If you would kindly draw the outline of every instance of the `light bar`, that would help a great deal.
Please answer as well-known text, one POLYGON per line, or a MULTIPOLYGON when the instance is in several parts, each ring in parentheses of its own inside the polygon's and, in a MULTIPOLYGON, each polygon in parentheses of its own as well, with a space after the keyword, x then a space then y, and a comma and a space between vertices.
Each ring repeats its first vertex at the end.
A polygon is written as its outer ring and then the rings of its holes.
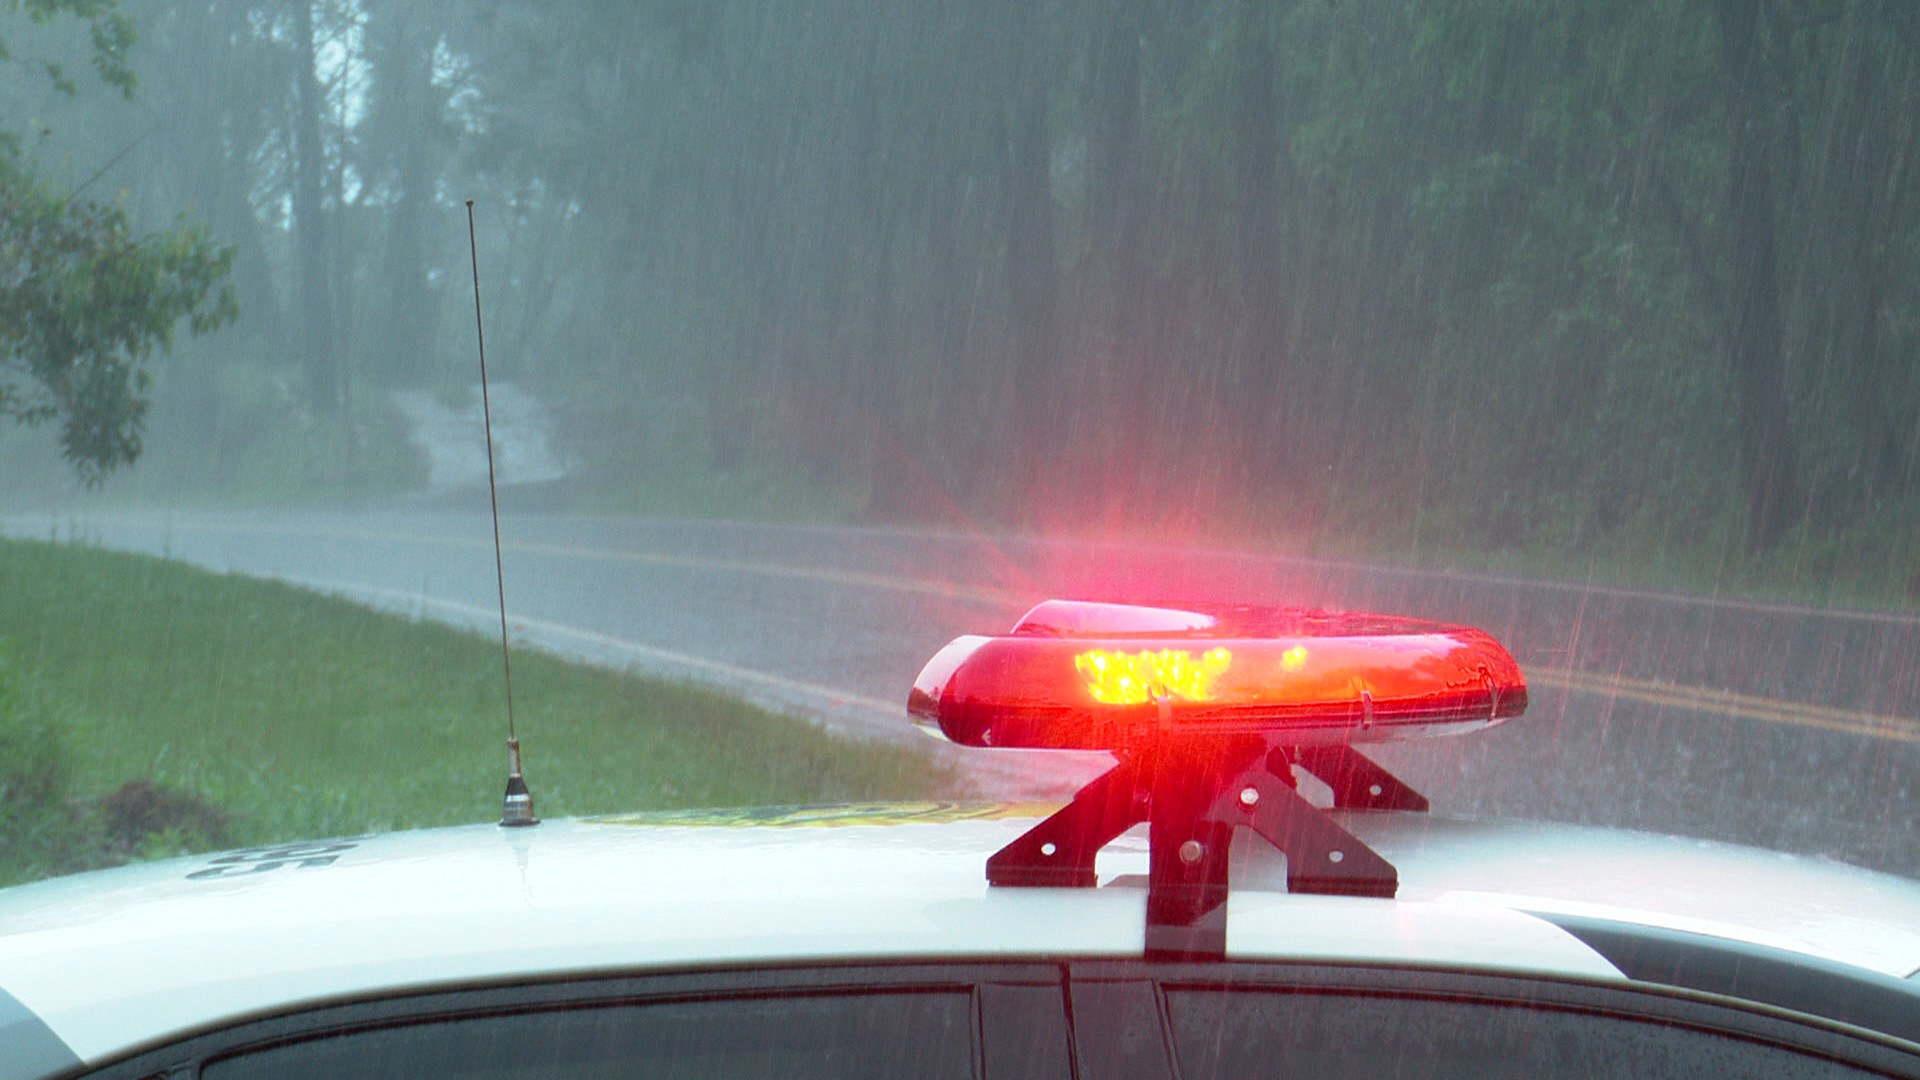
POLYGON ((1371 742, 1480 730, 1523 713, 1528 699, 1519 666, 1493 637, 1473 628, 1364 614, 1236 606, 1199 609, 1048 600, 1025 615, 1009 635, 960 637, 938 653, 920 673, 909 699, 909 712, 923 726, 962 746, 1120 750, 1160 733, 1263 734, 1296 746, 1371 742))

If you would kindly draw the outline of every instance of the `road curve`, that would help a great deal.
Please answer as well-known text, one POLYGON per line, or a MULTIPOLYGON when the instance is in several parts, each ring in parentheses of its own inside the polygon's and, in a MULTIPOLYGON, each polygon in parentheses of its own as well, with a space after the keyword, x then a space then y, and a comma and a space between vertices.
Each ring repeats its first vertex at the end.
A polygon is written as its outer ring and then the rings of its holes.
MULTIPOLYGON (((710 682, 862 738, 915 739, 902 717, 905 690, 924 659, 957 633, 1003 630, 1033 601, 1054 595, 1124 599, 1219 599, 1387 610, 1481 625, 1506 641, 1528 673, 1533 704, 1527 717, 1480 737, 1392 745, 1378 754, 1447 812, 1576 821, 1731 840, 1912 874, 1920 867, 1920 833, 1909 822, 1920 761, 1920 619, 1896 614, 1846 612, 1217 551, 879 530, 605 518, 512 516, 502 519, 508 608, 515 638, 571 657, 710 682)), ((214 569, 276 578, 492 633, 497 621, 490 529, 484 514, 383 511, 15 516, 0 520, 9 535, 80 541, 178 558, 214 569)), ((965 756, 983 789, 997 796, 1054 795, 1099 767, 1097 760, 979 752, 965 756)))

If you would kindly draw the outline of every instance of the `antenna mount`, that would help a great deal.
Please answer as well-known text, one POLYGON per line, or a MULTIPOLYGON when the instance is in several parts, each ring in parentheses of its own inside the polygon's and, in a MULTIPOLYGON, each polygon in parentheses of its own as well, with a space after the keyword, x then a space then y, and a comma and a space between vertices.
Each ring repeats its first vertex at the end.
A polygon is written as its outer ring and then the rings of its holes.
POLYGON ((508 741, 509 773, 504 797, 500 825, 504 827, 521 827, 539 824, 539 820, 534 811, 533 799, 522 774, 520 745, 516 737, 510 737, 508 741))

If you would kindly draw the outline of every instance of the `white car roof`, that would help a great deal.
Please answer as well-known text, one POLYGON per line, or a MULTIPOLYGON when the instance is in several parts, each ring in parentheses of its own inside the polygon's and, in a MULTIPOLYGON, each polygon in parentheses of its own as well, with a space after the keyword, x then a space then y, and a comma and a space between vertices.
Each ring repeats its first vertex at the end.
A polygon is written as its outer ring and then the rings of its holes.
MULTIPOLYGON (((1102 852, 1098 889, 988 888, 984 861, 1052 807, 914 804, 632 816, 548 822, 532 828, 457 827, 186 858, 40 882, 0 892, 0 1007, 10 999, 91 1064, 182 1032, 311 1003, 410 989, 545 976, 827 961, 984 957, 1139 956, 1144 952, 1147 842, 1137 829, 1102 852)), ((1227 934, 1228 958, 1326 960, 1621 980, 1621 971, 1552 916, 1586 917, 1716 936, 1904 979, 1920 969, 1920 883, 1825 861, 1674 838, 1550 825, 1495 824, 1404 813, 1341 813, 1335 816, 1399 869, 1401 889, 1393 901, 1286 894, 1281 856, 1256 842, 1237 843, 1227 934)))

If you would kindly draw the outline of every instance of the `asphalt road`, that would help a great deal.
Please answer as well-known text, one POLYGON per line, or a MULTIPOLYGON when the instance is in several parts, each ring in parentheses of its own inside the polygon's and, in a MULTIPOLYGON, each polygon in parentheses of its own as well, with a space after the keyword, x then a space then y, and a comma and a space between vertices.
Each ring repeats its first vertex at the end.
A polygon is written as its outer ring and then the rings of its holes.
MULTIPOLYGON (((1920 830, 1912 822, 1920 773, 1920 620, 1223 552, 891 531, 603 518, 508 516, 502 522, 510 625, 516 641, 578 658, 714 683, 833 728, 872 738, 923 739, 904 722, 904 695, 924 659, 958 633, 1004 631, 1031 603, 1049 596, 1145 600, 1200 599, 1363 608, 1474 623, 1501 637, 1527 670, 1532 705, 1527 715, 1485 735, 1383 746, 1375 755, 1449 813, 1575 821, 1734 841, 1920 876, 1920 830)), ((481 503, 474 513, 340 512, 6 517, 0 531, 162 554, 223 571, 282 578, 387 608, 498 632, 491 531, 481 503)), ((994 797, 1055 796, 1101 767, 1095 758, 964 751, 978 787, 994 797)), ((537 741, 537 717, 522 734, 537 741)))

